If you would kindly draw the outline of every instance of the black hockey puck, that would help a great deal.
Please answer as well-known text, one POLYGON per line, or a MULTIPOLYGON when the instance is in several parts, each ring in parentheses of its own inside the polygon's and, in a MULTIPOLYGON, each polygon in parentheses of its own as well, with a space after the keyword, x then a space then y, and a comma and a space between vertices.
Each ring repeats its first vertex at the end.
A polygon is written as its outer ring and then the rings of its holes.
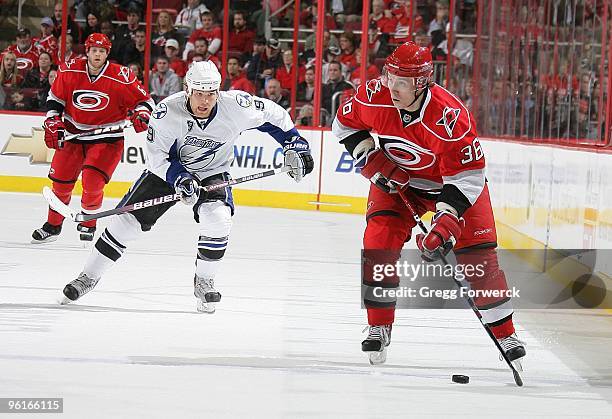
POLYGON ((469 376, 463 375, 452 375, 452 381, 456 383, 466 384, 469 383, 469 376))

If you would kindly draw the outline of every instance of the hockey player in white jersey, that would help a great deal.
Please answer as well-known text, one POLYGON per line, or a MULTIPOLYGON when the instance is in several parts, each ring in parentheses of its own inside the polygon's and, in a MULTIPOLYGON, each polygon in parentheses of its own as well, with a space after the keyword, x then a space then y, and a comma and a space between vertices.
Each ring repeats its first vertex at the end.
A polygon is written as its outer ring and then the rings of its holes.
MULTIPOLYGON (((269 133, 283 148, 285 165, 289 169, 288 174, 297 182, 313 170, 313 161, 307 141, 300 136, 286 110, 269 100, 253 96, 243 91, 219 91, 221 77, 215 65, 207 61, 194 63, 187 72, 185 80, 186 90, 170 96, 159 103, 152 114, 146 140, 147 168, 120 202, 119 206, 179 192, 183 203, 193 207, 194 218, 200 229, 194 283, 194 294, 198 300, 197 311, 213 313, 221 295, 214 287, 214 279, 227 246, 231 229, 234 206, 230 187, 205 194, 198 187, 222 182, 229 179, 229 166, 233 157, 234 143, 241 132, 254 128, 269 133)), ((97 241, 80 275, 63 289, 65 303, 76 300, 94 288, 102 276, 124 253, 128 244, 150 229, 176 201, 134 211, 116 216, 97 241)))

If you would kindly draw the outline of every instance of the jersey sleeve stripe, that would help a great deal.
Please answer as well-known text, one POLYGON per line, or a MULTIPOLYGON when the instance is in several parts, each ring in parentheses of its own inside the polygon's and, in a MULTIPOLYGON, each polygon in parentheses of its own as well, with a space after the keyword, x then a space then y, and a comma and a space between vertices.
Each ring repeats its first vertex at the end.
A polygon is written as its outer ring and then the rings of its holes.
POLYGON ((459 190, 469 201, 473 205, 484 189, 485 179, 484 169, 476 169, 474 170, 469 170, 458 173, 452 176, 443 176, 443 180, 444 184, 451 184, 457 187, 459 190))

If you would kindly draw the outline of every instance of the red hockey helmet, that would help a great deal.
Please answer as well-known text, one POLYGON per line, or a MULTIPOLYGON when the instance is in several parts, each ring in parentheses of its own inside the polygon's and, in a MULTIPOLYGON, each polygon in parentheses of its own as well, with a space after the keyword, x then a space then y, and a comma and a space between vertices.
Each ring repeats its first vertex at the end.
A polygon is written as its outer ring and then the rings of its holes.
POLYGON ((429 49, 425 47, 421 47, 412 41, 404 43, 395 49, 387 58, 383 70, 383 80, 390 75, 396 76, 398 78, 415 78, 414 84, 417 89, 421 89, 426 87, 433 83, 433 61, 431 53, 429 49))
POLYGON ((109 53, 111 49, 112 45, 111 41, 109 40, 107 36, 101 33, 91 33, 87 38, 85 42, 85 48, 86 52, 92 47, 96 47, 103 48, 109 53))

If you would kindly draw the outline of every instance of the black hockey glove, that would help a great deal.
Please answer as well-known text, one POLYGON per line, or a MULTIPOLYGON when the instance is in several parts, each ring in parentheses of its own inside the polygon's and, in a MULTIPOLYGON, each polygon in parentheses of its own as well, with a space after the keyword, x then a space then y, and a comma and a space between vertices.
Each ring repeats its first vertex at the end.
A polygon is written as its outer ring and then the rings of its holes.
POLYGON ((289 168, 288 175, 298 182, 306 175, 312 172, 314 165, 314 161, 311 155, 308 142, 302 136, 294 136, 286 144, 283 148, 284 158, 284 166, 289 168))
POLYGON ((184 173, 179 175, 174 184, 175 192, 181 195, 181 201, 185 204, 191 206, 195 204, 198 200, 200 191, 199 184, 198 180, 189 173, 184 173))

